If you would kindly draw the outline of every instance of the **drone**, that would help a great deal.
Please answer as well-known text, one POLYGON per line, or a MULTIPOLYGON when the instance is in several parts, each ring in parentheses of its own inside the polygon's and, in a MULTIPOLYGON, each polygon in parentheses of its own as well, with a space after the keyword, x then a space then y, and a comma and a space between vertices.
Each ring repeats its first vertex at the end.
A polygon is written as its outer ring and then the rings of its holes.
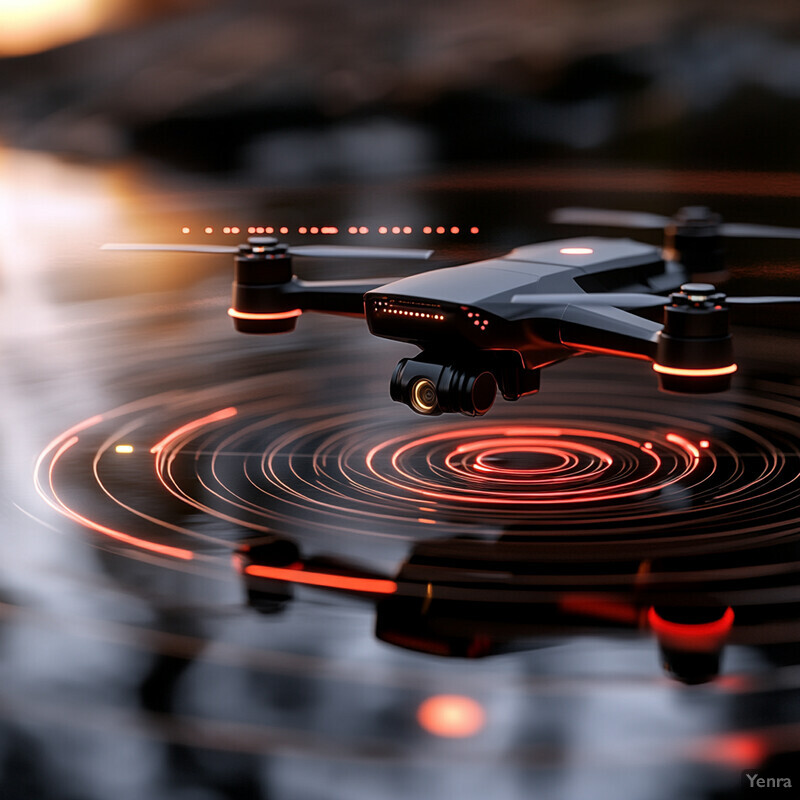
POLYGON ((670 218, 651 214, 572 208, 555 211, 552 222, 665 229, 664 249, 625 238, 578 237, 521 246, 502 256, 459 266, 433 269, 400 279, 305 281, 294 275, 293 261, 295 257, 428 259, 433 251, 417 249, 312 245, 292 247, 271 237, 255 236, 237 246, 178 244, 106 244, 103 249, 234 254, 233 300, 228 312, 237 331, 249 334, 274 334, 292 331, 302 313, 315 312, 365 318, 372 335, 415 345, 421 352, 396 364, 390 383, 391 398, 428 417, 451 412, 480 417, 490 411, 499 390, 505 400, 514 401, 539 391, 541 369, 584 354, 602 354, 649 361, 662 391, 695 395, 729 390, 737 366, 733 358, 729 307, 753 304, 800 303, 800 296, 729 297, 709 283, 691 283, 691 273, 721 270, 723 237, 800 238, 800 229, 725 223, 706 207, 689 206, 670 218), (634 313, 661 308, 661 323, 634 313))

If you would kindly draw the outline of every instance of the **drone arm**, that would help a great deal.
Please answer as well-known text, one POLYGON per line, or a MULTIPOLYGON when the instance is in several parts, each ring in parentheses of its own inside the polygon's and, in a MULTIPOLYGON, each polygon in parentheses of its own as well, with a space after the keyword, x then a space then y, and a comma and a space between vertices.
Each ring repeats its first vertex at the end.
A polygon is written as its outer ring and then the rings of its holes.
POLYGON ((286 288, 287 299, 303 312, 307 311, 364 317, 364 294, 397 279, 394 278, 383 278, 370 281, 356 280, 330 281, 305 281, 294 278, 286 288))
POLYGON ((663 325, 642 318, 616 307, 567 305, 559 322, 559 338, 561 343, 568 347, 584 352, 602 353, 646 360, 655 360, 657 335, 663 325))

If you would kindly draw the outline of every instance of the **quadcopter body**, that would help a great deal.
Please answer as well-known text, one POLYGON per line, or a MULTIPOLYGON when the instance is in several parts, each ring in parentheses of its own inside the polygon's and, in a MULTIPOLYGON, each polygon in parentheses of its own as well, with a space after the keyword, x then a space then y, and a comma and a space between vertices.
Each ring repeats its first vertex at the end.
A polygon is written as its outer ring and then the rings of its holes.
MULTIPOLYGON (((371 334, 416 345, 421 353, 398 363, 390 381, 390 396, 423 416, 450 413, 481 416, 491 408, 498 390, 510 402, 538 391, 542 368, 579 355, 603 354, 649 361, 664 392, 705 393, 727 390, 736 371, 729 328, 729 305, 800 302, 798 297, 728 297, 707 283, 688 283, 690 262, 695 270, 707 262, 713 271, 720 271, 720 235, 799 238, 800 230, 748 225, 723 225, 708 209, 682 208, 679 226, 669 225, 665 249, 627 239, 592 237, 564 239, 519 247, 500 257, 460 266, 427 270, 406 278, 339 281, 304 281, 294 274, 292 257, 385 258, 429 258, 431 251, 388 248, 285 245, 270 237, 253 237, 238 247, 197 245, 105 245, 106 249, 225 253, 235 255, 233 302, 228 312, 239 332, 254 334, 289 333, 304 312, 318 312, 365 318, 371 334), (660 322, 646 316, 655 308, 661 315, 660 322)), ((602 224, 611 224, 618 213, 566 208, 564 221, 599 213, 602 224)), ((651 226, 667 218, 623 213, 624 223, 651 226)))

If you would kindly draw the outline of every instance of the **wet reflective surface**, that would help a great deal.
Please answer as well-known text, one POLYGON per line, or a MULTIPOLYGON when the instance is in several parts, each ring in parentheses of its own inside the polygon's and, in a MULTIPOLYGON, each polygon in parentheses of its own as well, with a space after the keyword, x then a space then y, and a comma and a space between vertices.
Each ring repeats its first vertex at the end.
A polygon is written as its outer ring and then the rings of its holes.
MULTIPOLYGON (((437 247, 436 266, 483 258, 525 243, 577 233, 544 225, 548 209, 562 204, 633 208, 669 214, 687 201, 709 201, 730 220, 790 225, 798 188, 791 177, 761 175, 743 198, 725 173, 572 172, 490 173, 310 192, 157 184, 131 168, 113 172, 66 165, 44 157, 4 153, 2 206, 3 389, 2 752, 9 797, 418 797, 691 798, 735 796, 743 768, 785 769, 800 737, 798 622, 798 356, 794 311, 741 311, 734 335, 739 370, 731 393, 694 397, 660 394, 648 364, 587 357, 544 371, 541 393, 513 404, 500 401, 485 418, 421 418, 388 398, 391 369, 414 348, 370 337, 361 320, 306 315, 292 335, 258 338, 235 334, 227 317, 232 269, 228 257, 98 252, 102 241, 237 241, 223 227, 287 226, 289 242, 315 243, 299 226, 338 226, 330 242, 437 247)), ((728 245, 730 294, 798 294, 798 249, 792 242, 742 242, 728 245)), ((297 262, 302 278, 351 278, 388 272, 385 263, 297 262)), ((418 267, 401 261, 386 274, 412 274, 418 267)))

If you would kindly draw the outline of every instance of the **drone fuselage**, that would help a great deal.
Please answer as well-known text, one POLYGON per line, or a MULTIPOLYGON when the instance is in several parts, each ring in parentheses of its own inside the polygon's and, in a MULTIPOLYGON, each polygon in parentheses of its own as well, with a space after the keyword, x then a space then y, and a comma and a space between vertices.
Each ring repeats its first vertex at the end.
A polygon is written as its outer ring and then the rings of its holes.
POLYGON ((584 352, 619 350, 616 332, 642 340, 640 356, 648 358, 653 336, 661 326, 617 309, 580 309, 580 294, 600 291, 661 292, 675 290, 686 277, 679 265, 664 261, 657 247, 623 239, 580 238, 524 246, 496 259, 423 273, 388 284, 365 294, 365 314, 370 331, 377 336, 412 343, 427 351, 512 351, 519 354, 526 369, 536 369, 584 352), (541 308, 532 317, 530 309, 511 301, 515 295, 569 293, 577 296, 572 307, 580 312, 568 312, 564 304, 541 308), (573 338, 582 323, 592 328, 592 342, 573 338), (608 311, 614 312, 605 324, 599 316, 608 316, 608 311))

